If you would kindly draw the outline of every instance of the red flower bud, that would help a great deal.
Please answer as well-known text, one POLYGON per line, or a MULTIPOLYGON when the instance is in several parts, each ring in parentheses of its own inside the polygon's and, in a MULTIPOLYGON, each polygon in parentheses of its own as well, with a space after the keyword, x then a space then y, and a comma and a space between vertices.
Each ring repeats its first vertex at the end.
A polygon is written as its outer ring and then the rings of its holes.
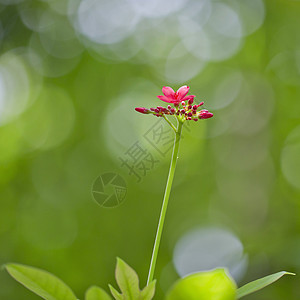
POLYGON ((207 119, 213 117, 213 113, 211 113, 207 110, 203 109, 205 110, 201 110, 199 113, 199 118, 202 119, 207 119))
POLYGON ((150 110, 146 108, 142 107, 138 107, 134 109, 137 110, 135 111, 145 114, 149 114, 150 112, 150 110))

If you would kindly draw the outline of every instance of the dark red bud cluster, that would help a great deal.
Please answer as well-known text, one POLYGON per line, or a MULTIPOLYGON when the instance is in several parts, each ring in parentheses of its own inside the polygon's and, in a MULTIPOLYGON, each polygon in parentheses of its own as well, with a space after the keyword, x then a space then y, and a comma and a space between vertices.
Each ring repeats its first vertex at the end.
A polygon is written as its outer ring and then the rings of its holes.
POLYGON ((182 108, 178 109, 176 112, 177 115, 180 115, 184 117, 186 121, 187 120, 191 120, 198 121, 198 119, 205 119, 210 118, 214 115, 206 110, 202 110, 198 112, 197 111, 198 108, 204 104, 204 102, 200 102, 199 104, 192 105, 194 101, 194 97, 193 97, 188 100, 187 99, 188 105, 187 105, 185 101, 182 101, 181 106, 182 104, 182 108))
MULTIPOLYGON (((164 115, 172 115, 176 113, 176 109, 170 105, 169 104, 167 108, 160 106, 155 107, 157 108, 150 108, 149 113, 151 113, 158 117, 162 117, 164 115)), ((142 108, 137 108, 135 109, 139 112, 145 113, 143 109, 142 111, 142 108)))

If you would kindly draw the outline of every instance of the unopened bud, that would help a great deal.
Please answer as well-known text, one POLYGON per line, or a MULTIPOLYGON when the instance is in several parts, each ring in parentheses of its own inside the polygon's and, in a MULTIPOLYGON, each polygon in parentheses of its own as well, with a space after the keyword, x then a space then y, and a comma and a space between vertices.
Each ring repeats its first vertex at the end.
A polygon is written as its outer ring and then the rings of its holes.
POLYGON ((199 118, 202 119, 207 119, 213 117, 213 113, 211 113, 207 110, 201 110, 199 113, 199 118))
POLYGON ((134 109, 137 110, 135 111, 145 114, 149 114, 150 112, 150 110, 146 108, 142 107, 138 107, 134 109))

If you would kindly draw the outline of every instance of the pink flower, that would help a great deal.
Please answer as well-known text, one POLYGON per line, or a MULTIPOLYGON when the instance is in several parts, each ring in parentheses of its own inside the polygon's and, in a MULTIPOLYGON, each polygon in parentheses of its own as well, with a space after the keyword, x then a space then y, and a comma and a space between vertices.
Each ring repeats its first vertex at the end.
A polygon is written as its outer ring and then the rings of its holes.
POLYGON ((180 87, 175 93, 174 90, 170 87, 164 86, 162 89, 162 91, 164 95, 163 96, 161 95, 157 96, 159 99, 165 102, 170 103, 180 103, 181 101, 192 100, 193 100, 195 96, 194 95, 186 96, 187 95, 189 91, 189 87, 188 86, 184 86, 180 87))
POLYGON ((171 87, 164 86, 162 89, 164 95, 156 96, 161 100, 170 103, 166 108, 161 106, 153 107, 149 109, 144 107, 136 107, 135 110, 140 113, 145 114, 151 114, 157 117, 164 117, 173 115, 181 122, 189 120, 199 121, 197 120, 201 119, 207 119, 212 118, 214 114, 205 109, 198 111, 198 108, 204 104, 203 102, 196 104, 192 105, 194 101, 194 95, 187 96, 189 90, 189 86, 183 86, 179 88, 176 93, 171 87))

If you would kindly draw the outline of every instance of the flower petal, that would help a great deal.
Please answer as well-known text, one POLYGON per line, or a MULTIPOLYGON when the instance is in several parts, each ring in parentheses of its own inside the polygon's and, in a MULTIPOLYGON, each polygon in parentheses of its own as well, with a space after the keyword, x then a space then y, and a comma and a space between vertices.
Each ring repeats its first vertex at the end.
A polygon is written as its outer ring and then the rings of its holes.
POLYGON ((185 97, 180 101, 184 101, 193 100, 195 97, 195 95, 190 95, 185 97))
POLYGON ((171 98, 164 96, 160 95, 156 97, 160 98, 159 99, 165 102, 169 103, 173 103, 174 100, 171 98))
POLYGON ((186 96, 189 91, 189 87, 187 86, 183 86, 179 88, 176 93, 177 97, 177 99, 180 101, 181 100, 186 96))
POLYGON ((174 99, 175 95, 175 94, 174 90, 170 87, 166 86, 165 85, 162 89, 163 94, 167 97, 169 97, 173 99, 174 99))

